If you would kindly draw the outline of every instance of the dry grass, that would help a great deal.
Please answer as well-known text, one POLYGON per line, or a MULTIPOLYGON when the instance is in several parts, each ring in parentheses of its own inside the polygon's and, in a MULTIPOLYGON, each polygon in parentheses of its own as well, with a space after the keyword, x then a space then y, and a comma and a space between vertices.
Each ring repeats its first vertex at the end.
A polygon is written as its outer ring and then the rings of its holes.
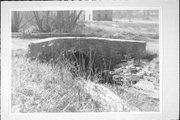
MULTIPOLYGON (((45 112, 107 112, 118 111, 115 104, 110 104, 116 102, 112 102, 108 103, 108 101, 116 101, 121 106, 120 111, 155 111, 159 111, 159 97, 153 97, 156 93, 150 92, 155 89, 143 89, 151 86, 144 87, 144 85, 153 83, 156 88, 155 92, 158 90, 159 82, 159 67, 158 69, 159 61, 157 57, 151 61, 145 61, 143 69, 145 71, 144 74, 149 74, 141 81, 145 83, 137 82, 142 83, 131 87, 124 85, 123 86, 106 84, 102 85, 102 87, 97 83, 85 82, 84 76, 78 75, 77 74, 75 78, 70 71, 72 67, 68 60, 60 61, 55 66, 54 64, 42 63, 37 60, 32 61, 25 57, 26 52, 21 50, 17 50, 12 52, 12 75, 11 92, 12 90, 11 99, 11 104, 12 112, 30 113, 45 112), (94 85, 94 88, 89 92, 85 86, 91 86, 94 85), (151 80, 151 82, 147 81, 151 80), (118 99, 119 101, 115 100, 118 99), (103 88, 103 90, 100 89, 103 88), (91 91, 94 90, 94 92, 91 91)), ((96 78, 98 82, 98 78, 96 78)))
POLYGON ((96 101, 92 99, 90 95, 84 92, 83 87, 80 83, 83 78, 79 76, 80 77, 73 78, 72 74, 69 72, 70 66, 64 62, 64 63, 57 65, 48 64, 44 63, 40 63, 39 61, 31 61, 24 56, 23 51, 19 50, 20 51, 14 51, 12 55, 12 83, 11 88, 12 92, 11 97, 11 102, 12 112, 20 112, 25 113, 32 112, 30 113, 39 112, 80 112, 78 111, 87 112, 104 111, 103 107, 96 101))

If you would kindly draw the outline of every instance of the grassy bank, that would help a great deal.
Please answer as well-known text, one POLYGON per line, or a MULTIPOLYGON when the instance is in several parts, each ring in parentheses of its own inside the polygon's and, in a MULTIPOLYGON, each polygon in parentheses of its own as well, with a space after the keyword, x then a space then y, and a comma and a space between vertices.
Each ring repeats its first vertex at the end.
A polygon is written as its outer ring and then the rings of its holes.
MULTIPOLYGON (((68 61, 64 60, 55 65, 48 63, 42 63, 37 60, 32 61, 28 59, 25 55, 27 51, 20 50, 12 51, 12 61, 11 66, 12 66, 11 97, 11 108, 12 112, 30 113, 45 112, 107 112, 112 112, 112 109, 115 110, 115 108, 108 109, 109 105, 103 105, 99 102, 108 99, 106 94, 103 99, 99 98, 92 98, 91 92, 87 92, 84 87, 84 81, 86 81, 82 75, 78 74, 74 77, 70 71, 73 66, 68 61)), ((104 84, 95 83, 106 87, 108 91, 112 94, 110 97, 114 96, 118 97, 124 101, 123 106, 128 106, 128 109, 124 109, 124 111, 132 111, 137 108, 141 111, 158 111, 159 108, 158 103, 159 98, 157 96, 156 98, 152 97, 153 92, 148 92, 154 90, 154 87, 149 89, 145 89, 142 87, 146 84, 148 88, 151 83, 156 84, 152 86, 159 86, 158 63, 158 59, 147 61, 150 58, 148 57, 142 67, 144 73, 142 74, 144 77, 139 84, 135 84, 135 86, 129 86, 129 84, 125 84, 122 86, 118 85, 104 84), (151 82, 148 81, 151 80, 151 82)), ((125 74, 129 73, 128 68, 133 65, 129 64, 124 65, 120 68, 125 68, 125 74)), ((98 91, 97 95, 102 92, 104 95, 103 91, 98 91)), ((156 92, 157 90, 160 88, 156 88, 156 92)))
POLYGON ((61 64, 57 65, 53 65, 45 63, 41 63, 37 61, 31 61, 25 57, 23 51, 13 51, 12 60, 12 83, 11 87, 12 93, 11 97, 12 112, 22 112, 24 113, 31 112, 76 112, 81 111, 86 112, 104 111, 102 107, 99 105, 97 101, 92 100, 91 96, 83 91, 83 87, 80 83, 83 78, 79 76, 75 78, 72 75, 69 71, 70 67, 65 61, 61 64))

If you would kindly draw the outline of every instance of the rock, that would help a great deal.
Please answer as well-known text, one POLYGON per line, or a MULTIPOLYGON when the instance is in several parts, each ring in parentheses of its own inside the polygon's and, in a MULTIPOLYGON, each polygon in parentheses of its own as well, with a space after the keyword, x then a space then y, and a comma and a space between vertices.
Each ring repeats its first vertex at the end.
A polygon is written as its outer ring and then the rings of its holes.
POLYGON ((134 74, 136 74, 138 71, 136 68, 132 67, 128 69, 130 70, 129 71, 134 74))
POLYGON ((146 81, 148 80, 142 81, 143 80, 140 81, 136 84, 133 86, 146 90, 153 90, 155 87, 152 82, 146 81))
POLYGON ((117 76, 113 76, 113 81, 123 81, 123 77, 119 76, 115 75, 117 76))
POLYGON ((137 72, 138 71, 142 70, 142 68, 140 67, 136 67, 137 72))
POLYGON ((141 78, 137 75, 131 75, 131 80, 134 81, 139 81, 140 79, 141 78))
POLYGON ((114 69, 116 70, 112 73, 114 74, 118 74, 123 72, 123 69, 121 68, 117 68, 119 69, 114 69))
POLYGON ((120 85, 122 86, 123 84, 123 82, 121 81, 115 81, 115 84, 120 85))
POLYGON ((137 83, 139 81, 131 81, 131 85, 133 85, 137 83))
POLYGON ((122 78, 121 76, 117 75, 113 75, 113 79, 117 79, 122 78))
POLYGON ((138 73, 135 75, 139 76, 140 79, 143 79, 144 78, 144 74, 138 73))
POLYGON ((128 65, 130 65, 134 63, 134 61, 132 60, 128 61, 127 60, 128 65))

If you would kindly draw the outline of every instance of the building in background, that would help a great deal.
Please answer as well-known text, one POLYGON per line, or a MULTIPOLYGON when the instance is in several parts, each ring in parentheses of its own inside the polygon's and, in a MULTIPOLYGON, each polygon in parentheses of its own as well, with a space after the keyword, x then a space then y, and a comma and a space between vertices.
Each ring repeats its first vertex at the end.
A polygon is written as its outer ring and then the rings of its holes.
POLYGON ((85 21, 112 21, 113 13, 113 11, 111 10, 90 10, 88 11, 83 11, 83 13, 81 17, 81 21, 83 19, 85 21))
POLYGON ((93 13, 93 20, 102 21, 112 21, 113 11, 111 10, 94 10, 93 13))
POLYGON ((93 11, 91 10, 87 11, 84 11, 84 12, 83 16, 85 21, 92 21, 93 19, 93 11))

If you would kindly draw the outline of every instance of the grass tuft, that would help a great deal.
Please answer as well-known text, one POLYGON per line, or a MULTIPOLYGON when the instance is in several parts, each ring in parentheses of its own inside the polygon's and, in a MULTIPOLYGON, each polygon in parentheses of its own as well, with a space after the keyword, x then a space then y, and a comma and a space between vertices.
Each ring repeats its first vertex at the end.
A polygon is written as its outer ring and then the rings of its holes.
POLYGON ((151 61, 159 56, 157 55, 159 54, 150 52, 145 52, 145 53, 142 58, 143 59, 150 61, 151 61))

